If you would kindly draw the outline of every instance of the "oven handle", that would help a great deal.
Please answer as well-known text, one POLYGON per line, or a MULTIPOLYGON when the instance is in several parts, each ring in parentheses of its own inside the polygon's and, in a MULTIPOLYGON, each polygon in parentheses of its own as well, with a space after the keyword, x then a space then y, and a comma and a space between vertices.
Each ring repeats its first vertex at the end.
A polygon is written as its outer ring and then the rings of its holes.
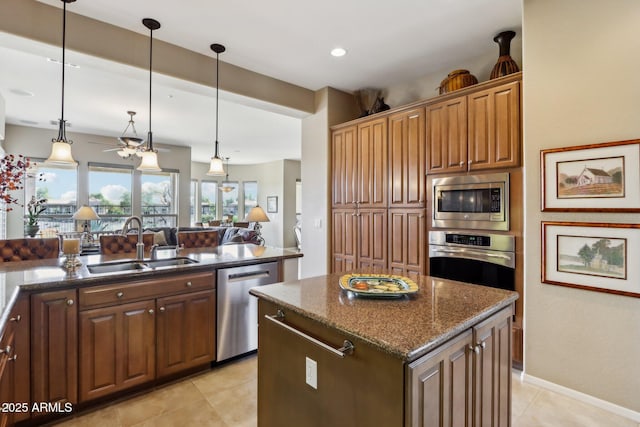
POLYGON ((466 258, 475 259, 508 266, 509 267, 514 268, 515 264, 514 257, 504 253, 489 252, 466 249, 435 248, 431 245, 430 252, 430 259, 440 254, 444 254, 445 256, 448 254, 459 257, 466 258), (494 261, 490 258, 496 259, 494 261))

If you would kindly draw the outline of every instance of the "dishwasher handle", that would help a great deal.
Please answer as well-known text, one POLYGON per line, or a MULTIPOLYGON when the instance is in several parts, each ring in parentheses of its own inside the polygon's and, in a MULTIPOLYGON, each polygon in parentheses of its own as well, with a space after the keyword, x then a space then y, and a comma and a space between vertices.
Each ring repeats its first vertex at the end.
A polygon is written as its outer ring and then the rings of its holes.
POLYGON ((305 339, 322 348, 342 358, 353 353, 355 349, 355 347, 352 342, 348 340, 344 340, 342 348, 336 349, 325 343, 287 324, 277 319, 284 319, 285 315, 282 310, 278 310, 276 315, 265 315, 266 319, 305 339))
POLYGON ((229 274, 227 277, 229 282, 243 281, 250 279, 256 279, 270 277, 270 272, 267 270, 257 270, 253 271, 229 274))

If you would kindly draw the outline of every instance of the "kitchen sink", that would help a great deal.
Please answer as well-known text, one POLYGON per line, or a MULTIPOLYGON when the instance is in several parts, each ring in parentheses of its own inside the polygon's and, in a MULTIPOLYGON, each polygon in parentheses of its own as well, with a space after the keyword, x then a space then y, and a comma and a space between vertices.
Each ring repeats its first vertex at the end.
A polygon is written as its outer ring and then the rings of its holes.
POLYGON ((187 265, 199 262, 187 257, 176 257, 174 258, 138 260, 133 260, 109 262, 99 264, 87 265, 89 272, 93 274, 99 274, 140 270, 148 268, 152 268, 187 265))
POLYGON ((175 258, 160 259, 150 260, 145 260, 144 263, 148 266, 152 268, 162 267, 169 266, 177 266, 191 264, 199 262, 187 257, 177 257, 175 258))
POLYGON ((128 261, 101 263, 103 264, 86 265, 90 273, 95 274, 118 272, 130 271, 135 270, 141 270, 145 268, 145 264, 139 261, 134 261, 130 260, 128 261))

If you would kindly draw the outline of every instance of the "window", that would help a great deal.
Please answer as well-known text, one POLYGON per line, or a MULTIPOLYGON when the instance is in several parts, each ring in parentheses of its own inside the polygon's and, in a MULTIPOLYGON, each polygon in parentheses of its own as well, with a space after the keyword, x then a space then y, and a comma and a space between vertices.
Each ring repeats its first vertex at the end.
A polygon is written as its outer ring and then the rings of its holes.
POLYGON ((243 183, 244 203, 244 208, 243 217, 246 217, 250 210, 257 205, 257 199, 258 187, 257 182, 253 181, 243 183))
POLYGON ((179 175, 177 171, 165 171, 160 172, 147 172, 141 174, 141 208, 143 225, 145 228, 150 227, 177 227, 177 183, 179 175))
POLYGON ((225 220, 225 219, 232 222, 238 221, 238 190, 239 184, 236 182, 223 182, 223 183, 220 189, 222 192, 222 206, 223 210, 222 215, 222 219, 225 220))
POLYGON ((25 203, 24 212, 26 220, 28 202, 34 196, 38 199, 46 199, 46 208, 39 218, 38 223, 40 230, 55 229, 59 232, 75 232, 72 216, 77 209, 77 192, 78 176, 76 168, 58 167, 44 164, 43 159, 33 159, 35 163, 33 172, 25 182, 25 203))
POLYGON ((191 180, 190 185, 190 223, 193 227, 197 221, 196 212, 197 189, 197 185, 198 181, 196 180, 191 180))
POLYGON ((208 222, 213 220, 217 218, 216 208, 217 204, 217 194, 218 196, 217 183, 215 182, 207 181, 203 181, 201 184, 200 218, 201 222, 208 222))
POLYGON ((105 165, 93 163, 89 163, 89 203, 96 211, 101 220, 91 221, 91 231, 115 231, 122 228, 127 217, 132 216, 132 203, 131 199, 132 179, 132 174, 133 168, 125 166, 105 165))

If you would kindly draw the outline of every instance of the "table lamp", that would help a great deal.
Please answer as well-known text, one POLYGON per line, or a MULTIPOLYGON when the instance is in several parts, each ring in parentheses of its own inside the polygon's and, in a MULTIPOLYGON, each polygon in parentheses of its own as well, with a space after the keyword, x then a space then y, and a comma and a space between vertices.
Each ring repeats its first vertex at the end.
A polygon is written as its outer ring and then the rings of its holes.
POLYGON ((83 232, 86 233, 87 238, 88 242, 93 240, 90 232, 89 231, 89 221, 94 220, 101 219, 97 214, 93 208, 87 205, 84 205, 76 211, 72 217, 75 220, 79 220, 84 221, 83 228, 83 232))
POLYGON ((257 205, 251 209, 244 220, 250 222, 255 222, 254 231, 256 232, 257 238, 261 245, 264 245, 264 239, 261 235, 261 227, 260 222, 268 222, 270 221, 268 217, 262 208, 258 205, 257 205))

